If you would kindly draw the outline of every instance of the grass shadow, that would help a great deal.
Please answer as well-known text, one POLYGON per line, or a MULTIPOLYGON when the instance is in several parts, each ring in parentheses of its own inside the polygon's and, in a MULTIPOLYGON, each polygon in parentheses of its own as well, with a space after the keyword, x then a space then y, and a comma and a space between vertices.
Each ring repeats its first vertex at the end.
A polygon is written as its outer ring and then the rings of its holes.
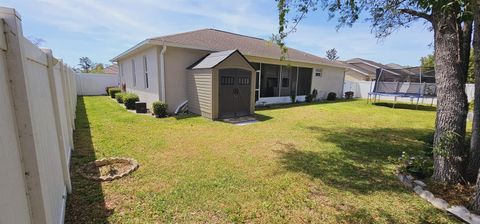
POLYGON ((427 142, 433 132, 429 129, 375 129, 377 130, 359 128, 334 130, 324 128, 316 126, 303 127, 307 130, 317 134, 317 140, 324 143, 327 142, 333 144, 341 150, 337 151, 311 151, 299 149, 295 145, 282 143, 284 149, 277 152, 280 156, 279 161, 284 168, 289 171, 304 173, 315 179, 319 179, 324 183, 335 188, 357 194, 362 194, 366 195, 376 191, 400 192, 404 192, 398 180, 393 174, 392 166, 393 162, 389 158, 398 158, 404 150, 411 153, 417 150, 427 150, 429 146, 427 142))
POLYGON ((97 181, 89 180, 82 177, 77 171, 82 165, 97 159, 95 153, 91 135, 90 126, 83 97, 78 97, 76 115, 76 128, 74 132, 74 141, 75 149, 72 154, 71 163, 72 192, 67 199, 65 223, 108 223, 107 218, 113 213, 113 209, 107 209, 101 183, 97 181))
POLYGON ((415 104, 397 103, 378 102, 377 103, 373 103, 373 105, 378 106, 387 107, 397 109, 417 110, 426 111, 436 111, 436 107, 434 106, 425 105, 419 104, 418 106, 415 104))

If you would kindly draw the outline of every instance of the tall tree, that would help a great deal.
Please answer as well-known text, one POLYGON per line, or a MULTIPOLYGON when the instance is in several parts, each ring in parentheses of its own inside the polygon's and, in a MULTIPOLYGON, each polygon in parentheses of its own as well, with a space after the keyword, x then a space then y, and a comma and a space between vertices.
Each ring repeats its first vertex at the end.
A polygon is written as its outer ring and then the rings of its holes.
POLYGON ((357 0, 277 0, 279 13, 279 33, 276 37, 277 42, 282 46, 284 38, 291 32, 295 31, 296 24, 311 10, 319 8, 328 10, 331 18, 338 17, 338 28, 345 26, 351 26, 366 12, 370 15, 368 19, 372 25, 372 30, 377 38, 383 38, 400 28, 406 27, 414 21, 422 19, 431 24, 433 31, 435 50, 435 68, 437 87, 437 107, 436 128, 434 140, 434 170, 433 179, 441 182, 452 183, 462 182, 465 167, 467 152, 465 148, 465 141, 467 106, 467 100, 465 89, 464 57, 465 27, 468 20, 466 11, 470 0, 357 0), (296 9, 297 14, 290 20, 285 18, 292 8, 296 9), (288 21, 295 23, 290 29, 288 21))
POLYGON ((339 57, 337 55, 337 50, 335 48, 331 48, 333 49, 330 49, 326 51, 326 55, 327 59, 334 61, 339 59, 339 57))
POLYGON ((105 68, 104 64, 100 63, 95 63, 93 67, 95 67, 89 72, 92 73, 104 73, 104 68, 105 68))
MULTIPOLYGON (((474 14, 474 39, 473 43, 474 55, 474 63, 475 85, 474 101, 475 101, 473 110, 474 114, 472 128, 472 136, 470 144, 469 158, 469 162, 467 168, 466 176, 469 181, 473 181, 478 176, 478 172, 480 167, 480 0, 472 0, 475 9, 474 14)), ((477 212, 480 212, 480 198, 478 199, 477 212)), ((480 192, 480 183, 477 182, 477 188, 480 192)), ((479 197, 480 195, 476 195, 479 197)))
POLYGON ((435 58, 434 54, 430 54, 428 55, 423 57, 422 56, 420 60, 421 64, 421 67, 426 68, 433 68, 435 64, 435 58))
POLYGON ((83 57, 79 58, 79 64, 80 68, 83 73, 89 73, 94 67, 95 63, 94 63, 87 57, 83 57))
MULTIPOLYGON (((474 65, 474 56, 473 49, 471 49, 470 52, 468 67, 467 83, 473 83, 475 82, 474 65)), ((429 67, 433 68, 435 63, 435 59, 434 52, 433 54, 429 54, 425 56, 420 58, 421 66, 425 68, 425 67, 429 67)))

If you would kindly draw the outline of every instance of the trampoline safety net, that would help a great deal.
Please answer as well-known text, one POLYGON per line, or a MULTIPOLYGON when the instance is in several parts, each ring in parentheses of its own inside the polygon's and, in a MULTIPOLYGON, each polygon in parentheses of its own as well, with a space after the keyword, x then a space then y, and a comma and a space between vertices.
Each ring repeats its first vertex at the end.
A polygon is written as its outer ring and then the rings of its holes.
POLYGON ((390 95, 400 97, 429 97, 436 97, 435 73, 433 68, 417 67, 408 67, 410 68, 392 69, 379 68, 376 72, 376 82, 372 94, 390 95))

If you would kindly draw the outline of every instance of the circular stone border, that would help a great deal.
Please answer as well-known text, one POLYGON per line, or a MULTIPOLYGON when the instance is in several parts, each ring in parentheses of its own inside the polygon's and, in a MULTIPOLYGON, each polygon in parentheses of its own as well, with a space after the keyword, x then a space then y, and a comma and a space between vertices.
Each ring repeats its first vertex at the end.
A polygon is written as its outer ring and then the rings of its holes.
POLYGON ((431 204, 435 207, 441 210, 446 211, 452 214, 463 221, 472 224, 476 224, 480 223, 480 216, 470 212, 466 207, 462 206, 453 206, 449 205, 447 201, 434 195, 429 191, 425 189, 427 186, 423 181, 416 179, 411 175, 399 172, 397 171, 397 175, 401 183, 407 187, 408 189, 412 190, 423 199, 431 204))
POLYGON ((85 178, 88 179, 99 181, 110 181, 121 178, 128 175, 137 169, 138 169, 139 165, 137 161, 136 160, 131 158, 113 157, 108 157, 110 158, 105 158, 93 161, 88 163, 84 165, 78 169, 78 173, 85 178), (84 171, 89 167, 93 166, 95 167, 99 167, 111 164, 113 164, 114 163, 124 163, 128 164, 129 168, 125 171, 121 173, 111 176, 99 176, 92 174, 88 174, 88 173, 84 171))

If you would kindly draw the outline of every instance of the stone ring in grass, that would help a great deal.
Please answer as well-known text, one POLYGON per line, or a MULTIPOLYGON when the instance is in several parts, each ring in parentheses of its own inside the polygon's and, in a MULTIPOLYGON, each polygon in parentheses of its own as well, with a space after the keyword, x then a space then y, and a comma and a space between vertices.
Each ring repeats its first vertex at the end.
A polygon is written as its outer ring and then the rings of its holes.
POLYGON ((81 167, 78 171, 83 177, 88 179, 100 181, 111 181, 125 176, 131 173, 136 170, 139 166, 136 160, 129 158, 124 158, 112 157, 110 158, 106 158, 98 160, 88 163, 81 167))

